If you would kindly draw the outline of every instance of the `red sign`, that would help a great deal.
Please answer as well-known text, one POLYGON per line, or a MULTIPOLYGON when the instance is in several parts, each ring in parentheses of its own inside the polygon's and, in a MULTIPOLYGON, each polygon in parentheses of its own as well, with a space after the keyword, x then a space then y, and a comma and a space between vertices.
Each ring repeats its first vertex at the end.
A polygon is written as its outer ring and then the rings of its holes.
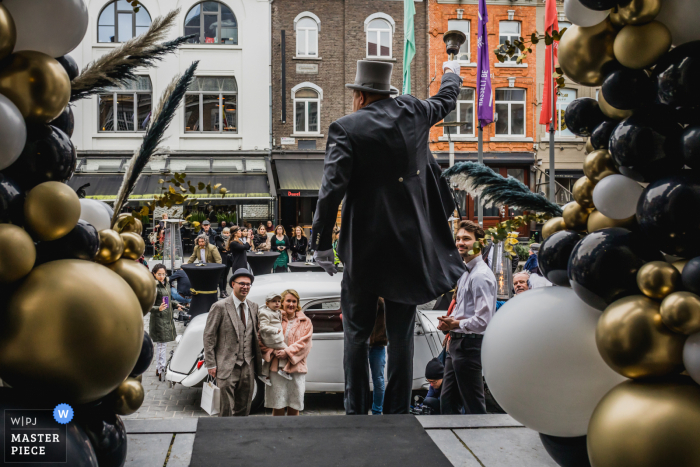
POLYGON ((299 192, 293 193, 295 192, 288 191, 288 194, 287 195, 291 197, 294 196, 300 197, 301 195, 301 193, 299 192))

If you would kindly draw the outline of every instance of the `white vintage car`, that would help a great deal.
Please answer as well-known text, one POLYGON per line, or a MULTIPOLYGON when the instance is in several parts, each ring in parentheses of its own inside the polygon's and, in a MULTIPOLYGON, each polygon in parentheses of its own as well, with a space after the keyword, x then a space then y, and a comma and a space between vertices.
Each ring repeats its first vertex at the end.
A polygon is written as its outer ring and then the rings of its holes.
MULTIPOLYGON (((273 274, 255 277, 248 299, 260 305, 264 304, 264 297, 271 292, 281 293, 285 289, 294 289, 299 293, 304 313, 311 319, 314 327, 313 346, 307 361, 306 392, 342 393, 344 389, 343 354, 343 335, 340 305, 340 285, 342 273, 332 277, 323 272, 301 272, 297 273, 273 274)), ((189 387, 201 385, 207 374, 206 366, 203 361, 203 335, 207 314, 194 317, 182 336, 178 336, 178 344, 168 364, 166 379, 172 384, 179 383, 189 387)), ((437 317, 443 315, 445 311, 418 311, 415 324, 414 345, 413 390, 428 388, 424 373, 427 363, 441 352, 442 333, 437 330, 437 317)), ((262 407, 264 385, 256 378, 256 387, 253 403, 253 410, 262 407)))

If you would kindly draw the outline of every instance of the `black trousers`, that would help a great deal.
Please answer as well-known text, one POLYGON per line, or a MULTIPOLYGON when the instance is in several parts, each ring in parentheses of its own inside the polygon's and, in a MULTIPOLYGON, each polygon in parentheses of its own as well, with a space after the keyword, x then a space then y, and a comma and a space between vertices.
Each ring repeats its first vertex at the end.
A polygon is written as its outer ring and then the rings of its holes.
POLYGON ((219 281, 219 285, 220 293, 224 293, 227 292, 227 283, 228 273, 230 269, 230 265, 226 264, 223 265, 225 265, 225 269, 221 274, 219 281))
MULTIPOLYGON (((352 286, 349 276, 344 276, 341 288, 341 307, 343 320, 344 338, 345 409, 347 414, 367 414, 372 406, 372 398, 370 394, 369 341, 376 319, 378 295, 352 286)), ((387 354, 387 378, 383 409, 384 414, 409 414, 413 376, 414 333, 416 306, 385 301, 386 330, 388 339, 387 354)))
POLYGON ((440 402, 441 414, 460 414, 460 407, 464 407, 465 414, 486 414, 486 410, 481 361, 481 354, 482 338, 473 339, 464 337, 459 339, 451 338, 449 343, 445 366, 440 402))

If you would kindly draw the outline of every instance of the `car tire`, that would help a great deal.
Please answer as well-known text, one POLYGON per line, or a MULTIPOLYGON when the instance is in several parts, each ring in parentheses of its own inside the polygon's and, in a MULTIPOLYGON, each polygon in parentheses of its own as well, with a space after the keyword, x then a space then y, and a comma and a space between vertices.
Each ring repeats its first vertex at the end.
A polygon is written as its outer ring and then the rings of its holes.
POLYGON ((263 409, 264 404, 265 384, 256 376, 254 377, 255 385, 253 391, 253 399, 251 405, 251 413, 254 413, 262 409, 263 409))

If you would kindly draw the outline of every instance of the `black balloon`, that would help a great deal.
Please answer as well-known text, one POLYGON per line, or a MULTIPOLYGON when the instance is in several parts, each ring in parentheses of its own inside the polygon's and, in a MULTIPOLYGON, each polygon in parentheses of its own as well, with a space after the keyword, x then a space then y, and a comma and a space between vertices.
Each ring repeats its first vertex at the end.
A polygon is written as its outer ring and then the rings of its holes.
POLYGON ((51 125, 59 129, 65 133, 70 138, 73 134, 75 124, 74 115, 69 104, 57 118, 50 122, 50 126, 51 125))
POLYGON ((636 281, 637 271, 646 261, 663 260, 661 253, 655 249, 657 242, 645 242, 641 236, 623 228, 607 228, 592 233, 583 238, 574 248, 569 261, 568 274, 574 292, 587 304, 600 310, 616 300, 630 295, 641 294, 636 281))
POLYGON ((676 108, 680 107, 689 108, 700 106, 700 88, 698 84, 700 80, 700 41, 694 41, 680 45, 661 57, 653 71, 652 79, 656 88, 656 101, 676 108))
POLYGON ((700 218, 697 214, 700 203, 700 178, 684 173, 655 181, 647 186, 638 201, 636 215, 641 231, 655 247, 667 254, 687 258, 693 258, 700 255, 700 218))
POLYGON ((76 61, 69 55, 65 55, 56 59, 63 67, 67 73, 71 81, 79 75, 80 71, 76 61))
POLYGON ((576 245, 583 237, 580 233, 572 231, 560 231, 553 234, 543 241, 538 252, 538 263, 540 270, 545 278, 554 284, 561 286, 570 287, 567 271, 569 261, 572 251, 576 245))
POLYGON ((561 467, 590 467, 591 465, 588 457, 587 446, 587 436, 573 437, 557 437, 540 433, 539 435, 542 443, 550 457, 561 467))
POLYGON ((630 110, 635 109, 644 104, 651 103, 654 98, 654 87, 651 79, 644 70, 635 70, 624 67, 620 67, 608 74, 603 83, 601 91, 606 101, 614 108, 622 110, 630 110))
POLYGON ((620 0, 580 0, 581 4, 585 6, 590 9, 598 11, 602 11, 611 9, 617 6, 618 3, 621 3, 620 0))
POLYGON ((70 178, 74 171, 77 160, 76 151, 68 136, 62 131, 49 125, 38 125, 28 129, 27 141, 23 151, 17 161, 2 172, 11 177, 23 189, 27 191, 39 184, 48 181, 65 181, 70 178))
POLYGON ((0 172, 0 223, 6 223, 10 222, 22 225, 23 215, 24 193, 14 180, 0 172))
POLYGON ((152 340, 147 332, 144 332, 144 336, 143 341, 141 352, 137 361, 130 375, 131 377, 135 377, 144 373, 148 368, 152 361, 154 354, 154 346, 152 340))
POLYGON ((650 182, 679 171, 684 165, 680 150, 680 140, 682 129, 676 119, 676 113, 666 106, 656 105, 641 110, 621 122, 615 129, 610 137, 609 151, 615 163, 619 168, 620 173, 640 182, 650 182))
POLYGON ((680 145, 684 163, 693 169, 700 170, 700 124, 695 124, 685 128, 681 136, 680 145))
POLYGON ((565 112, 565 121, 567 128, 577 136, 586 137, 590 136, 594 129, 604 121, 605 117, 601 110, 597 101, 591 98, 579 98, 569 104, 565 112))
POLYGON ((120 417, 113 413, 103 410, 95 410, 89 414, 87 418, 80 420, 80 424, 84 429, 95 452, 99 467, 122 467, 125 463, 127 451, 127 436, 125 427, 120 417))
POLYGON ((66 235, 54 241, 43 241, 38 243, 36 247, 37 251, 36 265, 47 262, 63 259, 78 259, 92 261, 95 257, 99 249, 99 236, 95 227, 83 220, 79 220, 75 228, 66 235))
POLYGON ((682 282, 684 287, 689 291, 698 295, 700 295, 700 257, 696 257, 688 261, 685 265, 682 272, 682 282))
POLYGON ((590 140, 591 144, 595 150, 602 149, 608 149, 609 143, 610 138, 614 130, 618 126, 619 122, 611 120, 606 120, 596 127, 593 131, 591 135, 590 140))

